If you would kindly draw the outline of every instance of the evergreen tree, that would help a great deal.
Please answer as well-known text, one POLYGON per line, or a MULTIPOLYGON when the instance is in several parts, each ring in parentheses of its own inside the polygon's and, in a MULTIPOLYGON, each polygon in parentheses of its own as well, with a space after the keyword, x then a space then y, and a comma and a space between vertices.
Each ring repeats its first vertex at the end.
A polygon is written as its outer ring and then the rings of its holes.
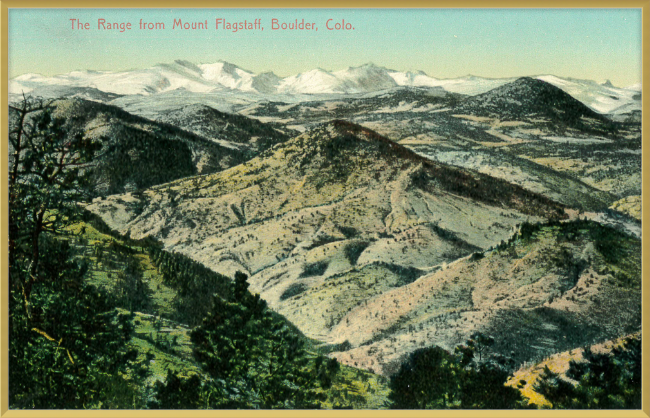
POLYGON ((201 380, 196 374, 188 378, 180 377, 168 370, 167 376, 165 382, 156 381, 155 386, 157 397, 153 402, 148 405, 151 409, 197 409, 201 406, 202 388, 201 380))
POLYGON ((143 281, 143 271, 137 259, 129 258, 125 268, 117 273, 117 277, 115 285, 118 298, 119 305, 131 311, 141 311, 146 310, 149 306, 151 297, 149 289, 143 281))
POLYGON ((133 407, 137 402, 137 387, 146 374, 134 351, 128 350, 126 344, 133 331, 128 317, 117 313, 105 294, 84 282, 86 267, 72 261, 68 243, 57 240, 53 236, 67 233, 67 227, 81 217, 78 203, 88 197, 84 172, 91 164, 99 145, 80 134, 67 132, 64 121, 52 117, 52 107, 41 101, 25 98, 22 103, 10 106, 9 251, 10 302, 9 311, 9 399, 11 408, 56 408, 133 407), (126 373, 134 377, 130 383, 121 376, 126 373))
POLYGON ((417 350, 409 355, 407 361, 403 363, 400 370, 391 380, 391 391, 389 398, 392 402, 392 407, 396 409, 436 409, 451 408, 459 404, 458 375, 462 369, 454 356, 443 349, 438 347, 430 347, 417 350))
POLYGON ((131 337, 133 330, 129 317, 118 313, 108 302, 108 296, 97 288, 84 284, 85 267, 70 260, 68 244, 43 236, 41 240, 41 266, 31 294, 32 313, 29 317, 24 308, 22 292, 13 287, 10 292, 9 339, 9 398, 11 408, 60 408, 131 407, 140 405, 140 386, 146 376, 144 365, 137 361, 137 352, 128 349, 126 343, 131 337), (122 374, 129 374, 134 377, 130 382, 123 379, 122 374))
POLYGON ((52 106, 26 97, 20 105, 10 106, 10 143, 12 151, 10 160, 9 197, 10 218, 9 239, 10 285, 20 287, 28 317, 31 310, 30 302, 31 290, 39 276, 40 256, 40 238, 43 233, 64 234, 67 226, 79 219, 80 215, 78 204, 89 196, 84 172, 92 163, 93 157, 100 145, 78 133, 68 132, 64 126, 66 121, 52 117, 52 106))
POLYGON ((222 275, 212 271, 206 267, 181 255, 160 250, 155 247, 148 247, 149 253, 160 274, 162 274, 164 283, 177 291, 177 295, 174 300, 173 305, 176 311, 174 319, 192 326, 198 326, 211 308, 213 301, 213 294, 217 293, 226 299, 230 299, 230 279, 222 275))
POLYGON ((397 374, 392 377, 390 383, 391 391, 389 398, 392 403, 391 407, 395 409, 500 409, 525 408, 527 404, 517 389, 504 386, 510 375, 508 367, 512 363, 504 359, 485 361, 485 350, 494 342, 491 337, 478 333, 473 335, 467 343, 455 348, 454 355, 439 347, 430 347, 417 350, 409 355, 397 374))
MULTIPOLYGON (((320 371, 324 359, 308 355, 301 340, 285 323, 274 318, 258 294, 253 295, 249 292, 246 275, 238 272, 231 287, 231 301, 215 294, 212 309, 201 325, 190 334, 194 348, 194 356, 209 379, 205 381, 200 396, 201 401, 194 399, 193 404, 198 403, 207 408, 259 408, 263 409, 282 408, 318 408, 325 395, 318 390, 320 381, 331 381, 331 372, 336 373, 337 368, 329 363, 325 366, 329 373, 320 371)), ((170 385, 177 385, 181 390, 190 383, 171 380, 163 387, 159 387, 156 395, 159 405, 169 404, 170 385)))
POLYGON ((542 395, 557 409, 641 409, 641 338, 627 338, 620 347, 615 347, 610 353, 600 354, 592 352, 589 348, 585 348, 583 355, 584 361, 579 362, 571 361, 566 375, 576 383, 569 382, 549 370, 547 366, 535 386, 535 390, 542 395))

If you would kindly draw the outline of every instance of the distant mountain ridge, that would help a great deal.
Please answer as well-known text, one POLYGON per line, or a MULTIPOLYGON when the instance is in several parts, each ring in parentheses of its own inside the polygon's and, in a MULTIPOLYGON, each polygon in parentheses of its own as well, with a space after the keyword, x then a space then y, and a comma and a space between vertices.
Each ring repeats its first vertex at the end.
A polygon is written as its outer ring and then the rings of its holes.
MULTIPOLYGON (((150 120, 127 112, 115 106, 76 98, 52 101, 52 115, 65 121, 64 126, 70 136, 81 132, 100 143, 101 150, 90 173, 92 188, 97 195, 104 195, 139 189, 193 175, 214 173, 241 163, 255 155, 260 150, 287 139, 285 135, 268 126, 242 116, 224 115, 206 106, 198 110, 199 115, 206 114, 213 117, 207 121, 215 126, 215 131, 229 123, 227 133, 193 132, 168 123, 150 120), (248 143, 241 138, 249 138, 248 143)), ((11 119, 19 117, 14 110, 9 115, 11 119)))
MULTIPOLYGON (((39 93, 54 89, 60 90, 64 87, 75 89, 71 94, 85 95, 90 98, 104 94, 145 96, 174 91, 185 91, 189 93, 213 93, 233 91, 255 95, 298 94, 364 94, 403 86, 414 87, 440 87, 449 92, 471 95, 480 94, 514 81, 517 77, 492 79, 469 75, 453 79, 440 79, 427 75, 424 71, 402 72, 371 64, 334 71, 320 68, 282 78, 271 72, 255 73, 224 61, 208 64, 196 64, 183 60, 177 60, 172 63, 160 64, 144 69, 117 72, 84 70, 48 77, 37 74, 26 74, 13 78, 9 83, 9 94, 30 93, 35 90, 39 93), (89 89, 80 93, 79 89, 89 89)), ((624 105, 632 103, 634 109, 640 109, 640 84, 626 88, 616 88, 609 82, 599 84, 595 81, 556 77, 551 75, 541 75, 533 77, 552 84, 568 93, 599 113, 608 113, 624 105)))

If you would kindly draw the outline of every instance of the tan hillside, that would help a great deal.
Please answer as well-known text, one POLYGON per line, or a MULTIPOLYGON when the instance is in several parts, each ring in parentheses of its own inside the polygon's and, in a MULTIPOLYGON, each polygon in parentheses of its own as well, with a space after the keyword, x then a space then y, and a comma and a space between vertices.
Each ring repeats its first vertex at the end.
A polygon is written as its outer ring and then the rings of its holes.
MULTIPOLYGON (((325 342, 340 342, 348 339, 356 345, 380 332, 386 324, 403 324, 387 308, 381 311, 387 318, 361 313, 365 304, 377 303, 388 292, 402 292, 424 282, 422 276, 462 257, 491 248, 508 239, 521 222, 565 217, 562 207, 545 198, 503 181, 429 161, 369 130, 344 122, 332 122, 277 146, 250 161, 219 173, 180 180, 144 191, 95 200, 89 209, 98 214, 113 228, 134 238, 152 236, 160 240, 167 249, 185 254, 218 272, 232 276, 237 269, 249 273, 252 292, 259 292, 272 308, 285 316, 307 335, 325 342), (366 318, 363 323, 376 331, 354 328, 360 317, 366 318)), ((459 300, 444 302, 458 305, 447 308, 459 312, 477 303, 458 289, 459 300)), ((501 285, 483 302, 486 306, 511 288, 501 285)), ((449 273, 453 266, 425 278, 449 273)), ((502 306, 513 309, 509 301, 503 301, 502 306)), ((522 302, 515 306, 522 309, 527 304, 522 302)), ((463 266, 466 260, 453 265, 463 266)))
MULTIPOLYGON (((519 387, 523 395, 529 399, 529 403, 545 407, 551 407, 552 405, 545 397, 534 390, 534 385, 546 366, 553 372, 558 374, 567 380, 571 381, 565 374, 569 369, 569 361, 579 362, 583 360, 583 347, 571 350, 555 354, 544 360, 536 364, 525 366, 516 371, 507 384, 508 386, 519 387), (526 382, 523 386, 519 386, 522 380, 526 382)), ((620 346, 625 339, 630 338, 638 339, 642 335, 639 333, 634 334, 590 346, 591 352, 604 354, 609 352, 615 347, 620 346)))
POLYGON ((640 241, 594 223, 583 221, 543 227, 529 238, 518 238, 513 242, 482 257, 468 257, 457 261, 436 272, 426 275, 407 285, 385 292, 354 307, 332 330, 329 336, 333 343, 349 342, 353 349, 333 354, 342 362, 390 375, 400 363, 403 356, 419 347, 437 345, 450 350, 467 340, 476 331, 495 336, 495 352, 511 356, 518 362, 541 358, 555 352, 605 339, 612 338, 640 329, 640 293, 641 277, 640 241), (620 248, 613 254, 602 249, 605 242, 620 248))
POLYGON ((642 198, 639 194, 634 196, 629 196, 618 201, 614 202, 610 208, 626 214, 640 221, 641 221, 642 209, 642 198))

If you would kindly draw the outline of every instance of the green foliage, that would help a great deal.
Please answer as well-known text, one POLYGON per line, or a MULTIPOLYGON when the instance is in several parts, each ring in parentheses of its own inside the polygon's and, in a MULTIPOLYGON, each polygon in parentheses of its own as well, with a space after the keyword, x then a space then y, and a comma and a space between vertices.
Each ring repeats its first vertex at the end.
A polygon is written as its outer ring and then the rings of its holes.
POLYGON ((321 356, 315 358, 314 369, 317 378, 321 387, 325 389, 329 389, 332 385, 333 378, 340 370, 340 365, 334 358, 327 359, 321 356))
POLYGON ((348 245, 344 248, 344 253, 346 257, 349 261, 351 265, 355 265, 360 256, 363 252, 369 245, 369 243, 364 241, 356 241, 358 242, 353 242, 348 245))
POLYGON ((9 356, 10 408, 49 408, 142 407, 139 387, 146 375, 146 369, 136 359, 137 353, 127 348, 126 344, 131 337, 133 330, 129 317, 121 314, 109 303, 106 295, 92 286, 88 286, 83 283, 85 268, 70 261, 68 242, 49 239, 44 236, 41 240, 41 267, 31 295, 32 315, 28 316, 23 308, 23 295, 15 288, 11 290, 9 356), (131 381, 124 380, 125 373, 133 377, 131 381), (107 381, 111 384, 110 389, 105 386, 107 381))
POLYGON ((141 406, 139 385, 146 376, 146 370, 137 359, 137 353, 126 348, 133 331, 129 317, 120 315, 103 292, 85 283, 86 264, 72 262, 69 242, 53 239, 53 235, 68 234, 67 227, 80 218, 79 202, 89 197, 86 174, 100 145, 80 134, 67 131, 64 121, 52 117, 52 107, 37 100, 25 99, 22 103, 12 106, 10 140, 12 152, 9 188, 9 242, 10 299, 9 314, 9 403, 11 408, 62 408, 137 407, 141 406), (110 390, 104 386, 110 382, 110 390), (128 382, 125 375, 132 376, 128 382))
POLYGON ((126 308, 130 311, 142 311, 149 308, 151 300, 151 292, 142 279, 143 271, 138 261, 133 259, 129 259, 125 269, 118 272, 115 284, 115 289, 118 299, 118 304, 126 308))
POLYGON ((566 278, 561 289, 565 291, 574 287, 579 279, 581 274, 588 265, 587 261, 583 259, 575 257, 573 253, 567 247, 561 247, 558 252, 552 257, 552 261, 560 268, 566 278))
POLYGON ((392 407, 396 409, 434 409, 449 408, 460 403, 456 374, 462 370, 454 357, 442 348, 436 347, 431 347, 417 350, 411 354, 406 362, 402 364, 400 371, 391 379, 391 393, 388 398, 393 402, 392 407))
MULTIPOLYGON (((324 385, 331 384, 329 374, 337 372, 336 367, 321 360, 315 360, 305 351, 303 341, 282 321, 276 320, 259 296, 250 294, 246 275, 237 273, 229 291, 233 298, 229 300, 214 294, 212 309, 201 325, 191 333, 195 359, 211 379, 203 382, 204 407, 209 408, 235 407, 240 408, 317 408, 326 396, 318 391, 319 382, 324 385)), ((156 396, 160 404, 177 405, 177 400, 170 401, 165 398, 170 392, 167 387, 159 387, 156 396)), ((183 385, 178 383, 179 390, 183 390, 183 385)), ((178 384, 175 379, 170 384, 178 384)), ((190 402, 197 402, 194 397, 190 402)))
POLYGON ((114 140, 104 139, 106 144, 103 156, 94 172, 95 182, 99 184, 103 193, 108 194, 123 192, 126 186, 131 184, 134 190, 196 174, 191 151, 187 145, 181 141, 166 139, 147 132, 131 129, 121 125, 115 125, 113 134, 114 140))
POLYGON ((391 392, 389 398, 392 403, 391 407, 397 409, 508 409, 525 407, 525 403, 518 390, 504 385, 509 377, 508 366, 512 365, 508 359, 500 358, 487 362, 481 362, 484 353, 495 341, 490 337, 476 332, 465 345, 457 346, 454 355, 439 347, 430 347, 417 350, 410 354, 397 373, 392 377, 390 382, 391 392), (479 361, 475 358, 478 353, 479 361))
POLYGON ((186 378, 177 376, 169 370, 164 384, 158 380, 155 384, 155 390, 158 397, 149 404, 150 409, 199 409, 201 402, 201 392, 202 386, 200 378, 196 375, 186 378))
POLYGON ((281 301, 285 300, 302 293, 306 291, 309 288, 303 283, 294 283, 287 287, 287 288, 280 296, 279 300, 281 301))
POLYGON ((148 247, 149 255, 163 277, 164 283, 179 292, 174 302, 176 314, 174 319, 192 326, 200 324, 202 320, 208 312, 213 302, 213 293, 225 298, 230 298, 230 279, 211 270, 204 266, 181 255, 161 250, 156 247, 148 247))
POLYGON ((470 260, 473 261, 477 261, 483 258, 484 258, 484 253, 480 252, 476 252, 472 254, 470 260))
POLYGON ((479 357, 479 362, 482 361, 484 355, 489 348, 494 345, 494 339, 490 336, 485 335, 479 332, 476 332, 470 336, 470 339, 466 342, 466 346, 473 352, 478 353, 479 357))
POLYGON ((82 221, 90 225, 99 232, 112 237, 124 243, 126 245, 122 245, 116 242, 116 250, 125 249, 125 251, 131 254, 135 252, 132 248, 126 246, 137 247, 151 251, 161 250, 162 246, 156 239, 150 236, 137 240, 132 239, 128 236, 123 236, 111 228, 97 215, 88 211, 84 211, 81 215, 82 221))
POLYGON ((583 354, 584 362, 571 361, 566 375, 576 383, 569 382, 550 370, 546 367, 535 386, 534 390, 542 395, 557 409, 641 409, 641 338, 627 338, 620 347, 616 347, 608 354, 597 354, 586 348, 583 354))
POLYGON ((78 202, 88 199, 88 179, 85 173, 101 145, 79 133, 66 131, 63 120, 52 117, 52 106, 36 100, 27 98, 20 104, 10 107, 10 132, 9 136, 11 148, 9 188, 9 246, 10 280, 13 286, 21 286, 26 309, 30 309, 30 293, 38 275, 40 253, 39 240, 43 233, 64 234, 67 226, 79 218, 78 202))
POLYGON ((525 408, 525 402, 520 393, 516 388, 504 386, 511 375, 502 368, 497 366, 492 363, 482 364, 464 371, 461 375, 462 377, 461 386, 460 407, 464 409, 506 409, 525 408))
POLYGON ((352 227, 340 226, 337 228, 343 233, 346 238, 346 239, 350 239, 356 237, 359 233, 356 229, 352 227))
POLYGON ((417 268, 413 267, 408 267, 396 264, 379 261, 380 262, 374 262, 373 265, 381 266, 387 269, 400 277, 395 286, 403 286, 413 282, 423 275, 425 273, 423 271, 417 268))
POLYGON ((576 220, 569 222, 561 222, 554 220, 543 223, 539 223, 533 224, 525 222, 521 225, 519 233, 512 237, 509 243, 518 239, 527 240, 533 237, 545 228, 557 228, 557 236, 558 242, 570 242, 586 238, 592 240, 596 249, 602 255, 606 262, 616 264, 625 254, 620 242, 630 238, 627 235, 611 227, 587 220, 576 220))

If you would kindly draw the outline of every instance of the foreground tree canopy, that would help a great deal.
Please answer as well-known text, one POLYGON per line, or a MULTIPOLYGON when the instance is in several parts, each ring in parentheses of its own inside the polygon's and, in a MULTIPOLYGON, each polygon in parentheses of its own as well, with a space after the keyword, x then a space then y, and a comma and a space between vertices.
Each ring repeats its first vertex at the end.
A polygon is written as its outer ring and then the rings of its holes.
POLYGON ((232 300, 227 300, 215 294, 212 310, 201 325, 194 330, 191 335, 194 346, 194 356, 209 377, 197 391, 198 380, 194 377, 186 379, 174 378, 158 386, 157 401, 153 406, 162 408, 177 407, 240 408, 295 408, 299 409, 318 408, 325 397, 317 388, 326 387, 338 370, 338 363, 334 360, 325 360, 321 357, 308 354, 301 339, 282 321, 273 318, 264 301, 249 292, 246 274, 237 273, 231 290, 232 300))
POLYGON ((626 338, 620 346, 614 347, 610 353, 595 353, 587 347, 583 353, 583 362, 571 361, 566 376, 574 382, 570 382, 546 367, 535 387, 536 391, 541 394, 557 409, 641 409, 641 380, 642 376, 641 359, 641 338, 626 338))
POLYGON ((526 402, 517 389, 504 386, 510 376, 507 359, 498 358, 494 361, 482 362, 486 349, 495 342, 489 337, 477 332, 465 345, 457 347, 454 355, 439 347, 432 347, 420 349, 410 354, 390 383, 391 389, 390 399, 394 409, 509 409, 526 407, 526 402))
POLYGON ((52 107, 41 101, 26 99, 20 105, 10 107, 14 115, 10 128, 11 160, 9 187, 9 250, 10 278, 9 357, 10 405, 14 408, 83 408, 115 406, 116 391, 132 388, 141 383, 137 379, 127 383, 120 375, 132 371, 134 376, 144 377, 135 353, 125 347, 133 330, 128 317, 119 314, 104 293, 84 282, 85 266, 71 260, 68 245, 51 237, 66 233, 66 227, 80 218, 78 203, 86 198, 83 170, 91 163, 98 145, 82 136, 65 130, 63 121, 52 117, 52 107))

